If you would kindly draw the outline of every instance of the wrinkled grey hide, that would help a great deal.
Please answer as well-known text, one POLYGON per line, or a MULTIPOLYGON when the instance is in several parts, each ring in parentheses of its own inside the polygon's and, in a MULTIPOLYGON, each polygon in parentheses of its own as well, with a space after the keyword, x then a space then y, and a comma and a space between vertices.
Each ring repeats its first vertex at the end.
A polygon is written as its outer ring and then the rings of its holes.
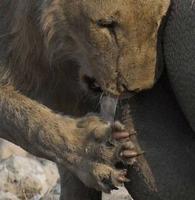
MULTIPOLYGON (((167 79, 163 77, 151 91, 140 94, 130 102, 136 129, 137 129, 139 142, 142 148, 146 152, 145 156, 150 166, 155 177, 159 194, 151 194, 134 187, 134 190, 131 189, 131 181, 126 187, 132 192, 135 200, 194 200, 195 198, 195 135, 185 118, 174 96, 167 79)), ((129 178, 133 181, 137 182, 130 176, 129 178)))
POLYGON ((164 37, 164 50, 166 69, 167 69, 169 78, 173 87, 174 92, 180 105, 190 124, 195 131, 195 0, 174 0, 170 13, 166 27, 164 37))
MULTIPOLYGON (((161 37, 162 47, 160 50, 163 55, 164 65, 166 72, 167 70, 166 78, 162 78, 152 90, 139 95, 130 103, 133 110, 133 114, 138 133, 138 137, 143 149, 147 152, 146 155, 155 177, 159 191, 158 196, 153 194, 149 194, 142 192, 138 188, 133 191, 133 195, 136 200, 195 200, 195 137, 194 133, 195 129, 195 2, 191 0, 172 0, 172 4, 167 16, 163 36, 163 40, 161 37), (168 80, 170 80, 170 85, 168 80)), ((131 182, 127 186, 131 192, 131 182)))

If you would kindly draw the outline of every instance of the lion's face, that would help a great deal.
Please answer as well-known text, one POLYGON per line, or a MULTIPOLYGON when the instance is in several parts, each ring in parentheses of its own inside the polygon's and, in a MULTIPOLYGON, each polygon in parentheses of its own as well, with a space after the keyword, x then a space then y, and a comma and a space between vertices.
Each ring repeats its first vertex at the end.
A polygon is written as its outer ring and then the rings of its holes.
POLYGON ((138 91, 152 87, 155 78, 156 58, 157 33, 162 18, 166 13, 169 6, 169 0, 85 0, 80 0, 74 1, 70 0, 66 0, 64 13, 66 17, 66 22, 68 25, 69 32, 75 47, 75 54, 74 56, 81 67, 80 76, 82 81, 87 83, 90 87, 96 91, 104 91, 118 96, 126 91, 138 91))

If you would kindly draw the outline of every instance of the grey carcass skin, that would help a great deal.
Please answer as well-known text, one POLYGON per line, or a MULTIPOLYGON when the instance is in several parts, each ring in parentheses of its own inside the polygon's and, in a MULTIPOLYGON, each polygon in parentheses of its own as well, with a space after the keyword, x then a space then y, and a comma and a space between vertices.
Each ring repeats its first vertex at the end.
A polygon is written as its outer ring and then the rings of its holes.
MULTIPOLYGON (((146 157, 154 174, 156 180, 158 191, 158 197, 154 195, 143 192, 138 188, 133 189, 135 200, 195 200, 195 194, 195 111, 195 0, 172 0, 170 9, 167 16, 162 41, 162 48, 164 64, 167 74, 168 79, 162 78, 152 90, 138 95, 137 97, 130 101, 133 116, 136 126, 138 134, 138 138, 143 150, 146 150, 146 157)), ((127 186, 131 192, 131 182, 127 186)), ((133 177, 128 177, 134 181, 133 177)))
POLYGON ((137 132, 137 137, 142 149, 146 152, 145 157, 149 164, 156 182, 158 193, 150 193, 147 191, 141 191, 139 187, 135 188, 136 180, 129 173, 129 179, 132 181, 126 185, 127 189, 132 193, 134 200, 195 200, 195 135, 185 118, 170 87, 167 79, 163 77, 152 90, 137 95, 137 96, 130 100, 131 112, 137 132))
POLYGON ((193 130, 195 130, 195 0, 173 0, 172 3, 168 18, 164 36, 164 51, 166 68, 168 72, 169 79, 180 106, 182 109, 193 130))

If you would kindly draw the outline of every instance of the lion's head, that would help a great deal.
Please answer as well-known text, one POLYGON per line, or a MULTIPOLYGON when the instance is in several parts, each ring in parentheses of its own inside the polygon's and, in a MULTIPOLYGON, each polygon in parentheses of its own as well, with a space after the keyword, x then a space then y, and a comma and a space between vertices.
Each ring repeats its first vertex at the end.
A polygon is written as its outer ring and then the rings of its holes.
MULTIPOLYGON (((53 0, 47 15, 58 7, 58 12, 56 16, 48 18, 43 26, 44 30, 47 34, 48 43, 52 43, 52 36, 57 32, 59 41, 57 49, 64 53, 67 58, 74 60, 80 65, 80 75, 82 83, 87 83, 92 90, 99 91, 103 90, 114 95, 119 95, 127 91, 139 91, 145 89, 151 88, 154 83, 155 76, 156 60, 157 33, 162 18, 166 13, 169 6, 170 0, 74 0, 53 0), (49 27, 50 22, 53 22, 54 28, 49 27)), ((45 17, 43 13, 43 19, 45 17)))

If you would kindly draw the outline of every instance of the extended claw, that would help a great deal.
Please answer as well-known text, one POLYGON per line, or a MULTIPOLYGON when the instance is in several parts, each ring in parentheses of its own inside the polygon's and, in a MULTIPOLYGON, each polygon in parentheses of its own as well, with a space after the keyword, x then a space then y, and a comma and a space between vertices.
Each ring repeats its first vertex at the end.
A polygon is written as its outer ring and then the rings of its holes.
POLYGON ((124 177, 119 177, 118 180, 120 183, 130 182, 130 180, 128 178, 124 177))
POLYGON ((117 179, 117 180, 120 184, 131 181, 126 177, 127 175, 127 171, 128 170, 124 169, 122 170, 121 170, 120 174, 117 179))
POLYGON ((130 134, 127 132, 123 132, 125 131, 121 132, 117 132, 113 133, 113 137, 112 135, 113 139, 118 140, 126 139, 130 137, 130 134))
POLYGON ((136 151, 126 150, 124 152, 123 150, 120 154, 121 157, 132 158, 137 157, 139 155, 136 151))

